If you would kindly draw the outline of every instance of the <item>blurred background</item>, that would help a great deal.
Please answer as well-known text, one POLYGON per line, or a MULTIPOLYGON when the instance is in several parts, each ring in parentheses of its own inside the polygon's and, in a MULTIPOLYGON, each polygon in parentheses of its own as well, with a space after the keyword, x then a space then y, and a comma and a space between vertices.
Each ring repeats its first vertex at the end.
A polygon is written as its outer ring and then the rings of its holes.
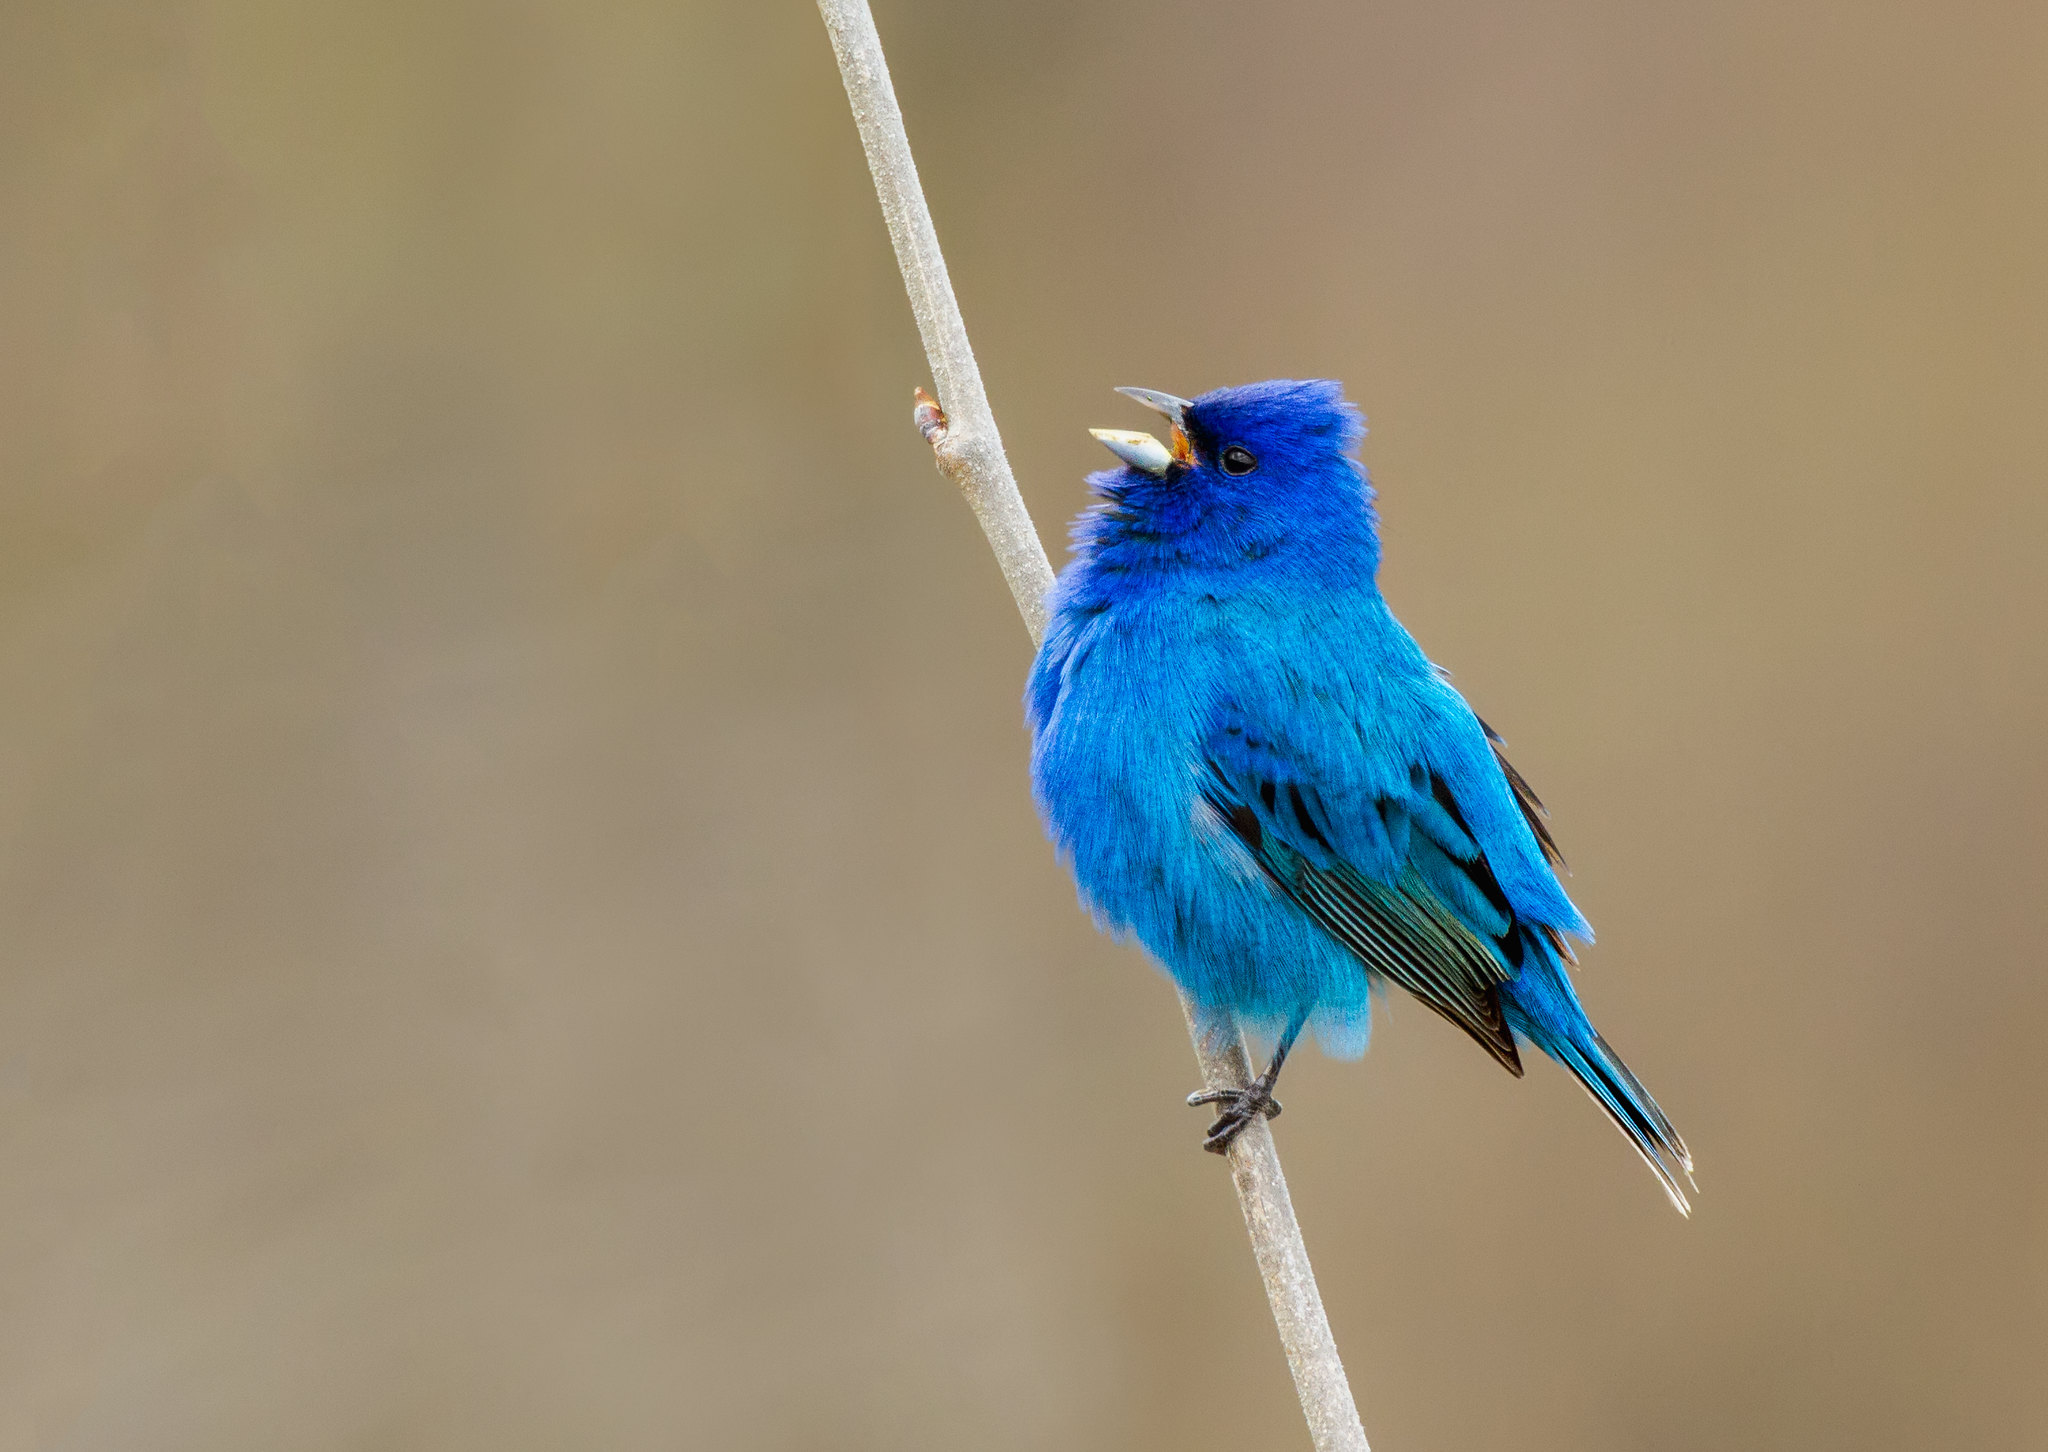
MULTIPOLYGON (((986 547, 909 422, 925 368, 821 23, 806 3, 15 3, 0 12, 0 1448, 1198 1448, 1307 1446, 1223 1166, 1199 1152, 1194 1065, 1166 982, 1091 928, 1032 816, 1019 700, 1029 646, 986 547)), ((1392 1003, 1362 1066, 1298 1060, 1279 1132, 1300 1214, 1375 1447, 1566 1449, 2048 1448, 2048 986, 2041 925, 2048 811, 2048 11, 2033 3, 930 3, 876 9, 957 285, 1026 497, 1055 545, 1102 456, 1083 427, 1146 425, 1112 385, 1194 391, 1273 375, 1341 377, 1370 417, 1393 603, 1545 795, 1599 939, 1581 991, 1698 1151, 1701 1194, 1688 1224, 1562 1072, 1513 1081, 1417 1004, 1392 1003)))

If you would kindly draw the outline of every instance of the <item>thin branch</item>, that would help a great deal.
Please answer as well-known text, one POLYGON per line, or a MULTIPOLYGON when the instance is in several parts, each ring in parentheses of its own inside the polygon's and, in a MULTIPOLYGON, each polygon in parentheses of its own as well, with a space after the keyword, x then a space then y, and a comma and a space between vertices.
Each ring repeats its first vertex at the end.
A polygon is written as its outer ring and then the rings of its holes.
MULTIPOLYGON (((939 470, 965 494, 985 532, 1035 645, 1043 636, 1052 570, 1007 462, 922 191, 877 31, 865 0, 819 0, 939 395, 936 403, 918 389, 915 421, 932 446, 939 470)), ((1317 1452, 1370 1452, 1318 1292, 1272 1137, 1264 1118, 1256 1118, 1228 1149, 1232 1176, 1281 1340, 1317 1452)), ((1242 1037, 1235 1024, 1220 1028, 1202 1023, 1183 999, 1188 1026, 1207 1088, 1241 1088, 1251 1077, 1242 1037)))

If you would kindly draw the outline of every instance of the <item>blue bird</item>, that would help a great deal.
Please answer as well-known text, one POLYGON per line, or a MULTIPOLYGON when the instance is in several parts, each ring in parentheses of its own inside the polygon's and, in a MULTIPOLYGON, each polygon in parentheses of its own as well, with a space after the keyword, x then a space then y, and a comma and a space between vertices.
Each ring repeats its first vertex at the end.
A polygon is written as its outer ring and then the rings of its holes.
POLYGON ((1119 389, 1170 420, 1170 447, 1147 434, 1093 430, 1125 465, 1088 478, 1098 501, 1072 527, 1073 556, 1048 598, 1050 621, 1027 687, 1034 793, 1046 828, 1101 926, 1142 943, 1210 1023, 1236 1024, 1277 1044, 1269 1066, 1243 1089, 1190 1096, 1220 1108, 1203 1144, 1219 1154, 1255 1118, 1280 1112, 1271 1091, 1304 1027, 1334 1056, 1355 1057, 1366 1047, 1372 989, 1394 983, 1468 1034, 1518 1078, 1526 1043, 1568 1068, 1636 1148, 1682 1214, 1690 1211, 1677 1177, 1693 1168, 1685 1144, 1652 1097, 1587 1019, 1567 974, 1571 937, 1590 943, 1592 930, 1563 890, 1542 805, 1483 723, 1390 611, 1376 584, 1381 554, 1373 492, 1354 454, 1364 422, 1334 381, 1277 381, 1216 390, 1191 401, 1149 390, 1119 389))

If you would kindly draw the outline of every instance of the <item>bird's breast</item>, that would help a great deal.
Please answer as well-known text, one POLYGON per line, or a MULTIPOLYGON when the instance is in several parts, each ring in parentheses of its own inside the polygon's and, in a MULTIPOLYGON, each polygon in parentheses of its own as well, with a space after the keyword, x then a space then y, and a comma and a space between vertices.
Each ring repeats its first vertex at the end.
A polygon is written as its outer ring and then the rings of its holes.
POLYGON ((1156 891, 1195 844, 1200 726, 1215 692, 1217 662, 1184 612, 1126 608, 1098 613, 1073 633, 1057 697, 1033 744, 1034 785, 1049 832, 1069 858, 1086 896, 1114 919, 1126 917, 1115 906, 1126 893, 1156 891))

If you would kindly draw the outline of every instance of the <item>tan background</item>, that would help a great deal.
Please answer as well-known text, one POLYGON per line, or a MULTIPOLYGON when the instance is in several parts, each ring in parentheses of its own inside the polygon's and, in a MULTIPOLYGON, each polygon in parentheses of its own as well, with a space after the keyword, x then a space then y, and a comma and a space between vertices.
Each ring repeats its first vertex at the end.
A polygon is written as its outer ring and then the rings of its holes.
MULTIPOLYGON (((1221 1166, 1197 1152, 1191 1060, 1164 984, 1089 927, 1031 817, 1018 703, 1028 648, 989 557, 907 421, 922 363, 820 24, 807 4, 13 3, 0 33, 0 1447, 88 1449, 1220 1448, 1305 1446, 1221 1166)), ((1102 460, 1082 427, 1143 424, 1112 384, 1195 390, 1277 374, 1341 376, 1371 416, 1394 603, 1546 794, 1600 940, 1580 979, 1591 1005, 1699 1151, 1700 1211, 1689 1225, 1560 1072, 1513 1082, 1427 1013, 1396 1003, 1363 1066, 1299 1063, 1280 1134, 1324 1289, 1377 1448, 2048 1448, 2048 1064, 2043 1045, 2048 585, 2048 11, 2037 3, 891 4, 880 15, 953 267, 1025 491, 1052 540, 1102 460)))

